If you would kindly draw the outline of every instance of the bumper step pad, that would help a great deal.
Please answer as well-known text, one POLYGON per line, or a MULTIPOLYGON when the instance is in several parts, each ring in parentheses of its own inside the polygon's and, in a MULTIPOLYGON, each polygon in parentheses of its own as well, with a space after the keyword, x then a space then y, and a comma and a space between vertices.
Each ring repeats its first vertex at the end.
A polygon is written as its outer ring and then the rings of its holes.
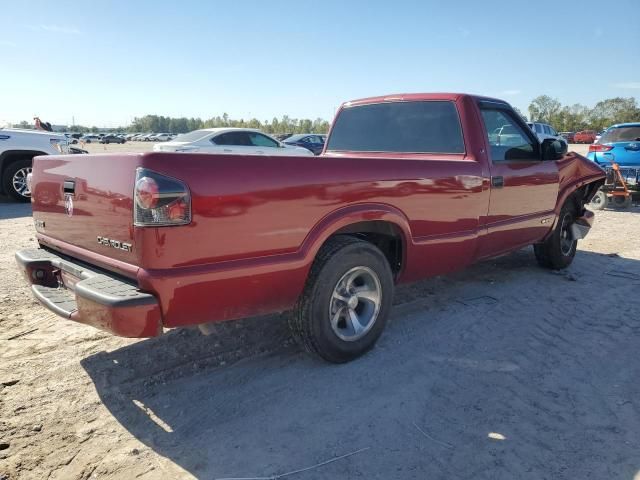
POLYGON ((33 294, 46 308, 60 316, 126 337, 149 337, 159 335, 162 331, 162 323, 159 302, 154 295, 140 291, 136 285, 116 276, 97 272, 81 264, 61 257, 43 249, 29 249, 16 252, 16 260, 28 281, 32 284, 33 294), (62 285, 61 272, 72 276, 78 280, 69 289, 62 285))

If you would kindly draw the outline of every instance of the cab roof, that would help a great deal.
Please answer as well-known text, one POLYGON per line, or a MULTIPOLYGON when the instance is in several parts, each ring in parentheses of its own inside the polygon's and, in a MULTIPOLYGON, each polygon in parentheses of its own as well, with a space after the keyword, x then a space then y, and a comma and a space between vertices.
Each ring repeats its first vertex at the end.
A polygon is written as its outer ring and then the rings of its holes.
POLYGON ((349 101, 342 104, 342 107, 348 107, 358 105, 362 105, 387 102, 402 101, 425 101, 429 100, 452 101, 456 101, 463 97, 472 97, 478 100, 489 101, 506 104, 508 103, 503 100, 495 98, 469 94, 463 93, 449 93, 442 92, 438 93, 403 93, 363 98, 349 101))

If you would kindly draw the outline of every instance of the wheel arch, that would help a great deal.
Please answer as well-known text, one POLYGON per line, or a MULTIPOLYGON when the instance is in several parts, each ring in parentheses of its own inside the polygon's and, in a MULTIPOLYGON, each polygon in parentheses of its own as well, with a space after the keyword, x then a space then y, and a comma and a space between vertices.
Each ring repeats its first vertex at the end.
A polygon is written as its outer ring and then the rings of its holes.
POLYGON ((315 259, 319 251, 326 242, 337 235, 351 235, 369 242, 378 247, 385 255, 397 280, 402 274, 406 265, 412 238, 408 220, 402 212, 394 207, 384 204, 357 204, 339 209, 326 216, 316 224, 307 236, 303 244, 303 250, 310 266, 315 259))

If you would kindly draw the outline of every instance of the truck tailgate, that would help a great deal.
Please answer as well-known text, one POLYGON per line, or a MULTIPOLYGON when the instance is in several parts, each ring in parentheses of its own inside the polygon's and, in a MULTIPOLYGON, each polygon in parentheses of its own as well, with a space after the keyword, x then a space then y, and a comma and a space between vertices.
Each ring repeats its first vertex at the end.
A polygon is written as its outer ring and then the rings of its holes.
POLYGON ((134 266, 139 265, 133 225, 133 194, 136 170, 140 163, 140 154, 122 154, 118 155, 87 155, 41 156, 34 160, 32 178, 32 197, 33 215, 40 242, 76 257, 79 252, 90 252, 134 266))

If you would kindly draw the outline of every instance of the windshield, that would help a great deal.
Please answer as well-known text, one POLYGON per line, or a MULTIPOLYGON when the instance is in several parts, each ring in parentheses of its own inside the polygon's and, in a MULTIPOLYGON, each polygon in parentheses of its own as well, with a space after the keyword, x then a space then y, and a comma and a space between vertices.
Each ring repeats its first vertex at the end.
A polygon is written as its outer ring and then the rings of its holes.
POLYGON ((607 130, 601 138, 600 141, 601 144, 607 143, 624 142, 636 141, 640 141, 640 125, 631 126, 615 127, 607 130))
POLYGON ((173 140, 181 142, 195 142, 202 139, 207 136, 213 132, 206 130, 197 130, 179 135, 173 140))

